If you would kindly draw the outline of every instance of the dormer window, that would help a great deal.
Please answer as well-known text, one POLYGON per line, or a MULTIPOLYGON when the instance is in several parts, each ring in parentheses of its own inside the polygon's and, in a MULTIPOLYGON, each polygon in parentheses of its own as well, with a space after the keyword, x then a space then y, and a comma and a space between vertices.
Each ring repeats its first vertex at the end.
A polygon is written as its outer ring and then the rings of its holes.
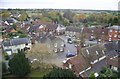
POLYGON ((91 31, 94 32, 94 30, 91 31))
POLYGON ((101 33, 104 34, 104 32, 101 33))
POLYGON ((57 43, 56 44, 55 42, 54 47, 57 47, 57 43))
POLYGON ((102 50, 102 53, 105 54, 105 52, 106 51, 102 50))
POLYGON ((112 35, 109 35, 109 37, 112 37, 112 35))
POLYGON ((112 30, 108 31, 110 32, 114 31, 112 30))
POLYGON ((117 35, 117 34, 115 34, 114 36, 116 39, 117 35))
POLYGON ((99 54, 97 50, 96 52, 97 56, 99 54))
POLYGON ((116 30, 115 32, 117 33, 119 31, 116 30))
POLYGON ((109 41, 112 41, 111 37, 110 39, 109 37, 109 41))

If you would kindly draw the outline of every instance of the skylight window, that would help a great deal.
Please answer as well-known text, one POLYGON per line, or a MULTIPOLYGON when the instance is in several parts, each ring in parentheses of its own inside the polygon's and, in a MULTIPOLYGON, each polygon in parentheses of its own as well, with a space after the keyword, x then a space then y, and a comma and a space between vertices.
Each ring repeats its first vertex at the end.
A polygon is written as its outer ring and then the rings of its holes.
POLYGON ((89 55, 90 54, 87 48, 86 50, 87 54, 89 55))
POLYGON ((106 51, 102 50, 102 53, 105 54, 105 52, 106 51))
POLYGON ((97 50, 96 52, 97 56, 99 54, 97 50))

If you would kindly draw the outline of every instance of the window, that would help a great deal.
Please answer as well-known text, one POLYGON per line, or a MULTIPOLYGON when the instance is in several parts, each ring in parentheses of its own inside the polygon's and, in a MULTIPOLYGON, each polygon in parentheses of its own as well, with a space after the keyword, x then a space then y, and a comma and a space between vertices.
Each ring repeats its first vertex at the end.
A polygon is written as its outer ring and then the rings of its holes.
POLYGON ((112 30, 108 31, 110 32, 114 31, 112 30))
POLYGON ((97 56, 99 54, 97 50, 96 52, 97 56))
POLYGON ((109 35, 109 37, 112 37, 112 35, 109 35))
POLYGON ((120 35, 118 35, 118 38, 120 38, 120 35))
POLYGON ((109 40, 110 41, 112 41, 110 37, 109 40))
POLYGON ((115 32, 117 33, 119 31, 116 30, 115 32))
POLYGON ((24 44, 27 46, 28 44, 29 43, 24 44))
POLYGON ((86 49, 87 54, 89 55, 90 54, 88 50, 86 49))
POLYGON ((102 50, 102 53, 105 54, 105 52, 106 51, 102 50))
POLYGON ((94 32, 94 30, 91 31, 94 32))
POLYGON ((115 34, 114 36, 116 39, 117 35, 117 34, 115 34))

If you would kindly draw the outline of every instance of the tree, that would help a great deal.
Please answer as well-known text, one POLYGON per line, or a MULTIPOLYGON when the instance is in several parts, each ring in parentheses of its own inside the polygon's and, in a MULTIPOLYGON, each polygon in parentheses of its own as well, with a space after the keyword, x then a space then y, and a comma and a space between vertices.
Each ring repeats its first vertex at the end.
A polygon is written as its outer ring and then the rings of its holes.
POLYGON ((17 26, 15 23, 12 25, 12 28, 16 30, 17 26))
POLYGON ((70 10, 66 10, 63 15, 63 17, 68 19, 70 23, 73 23, 73 18, 75 14, 71 11, 70 10))
POLYGON ((51 72, 44 76, 43 79, 50 79, 48 78, 53 77, 57 79, 63 79, 61 78, 68 79, 77 79, 76 75, 70 70, 69 69, 55 68, 51 71, 51 72))
POLYGON ((9 70, 12 74, 17 76, 22 77, 29 73, 30 71, 30 66, 28 60, 25 56, 24 52, 19 50, 18 49, 18 53, 14 55, 14 56, 11 60, 10 58, 9 65, 9 70))
POLYGON ((3 19, 8 18, 10 15, 9 11, 3 11, 1 15, 3 19))
POLYGON ((92 72, 91 72, 89 77, 91 78, 89 79, 96 79, 95 75, 94 74, 96 73, 92 72))
POLYGON ((26 12, 25 11, 21 11, 21 16, 18 17, 18 20, 23 21, 27 20, 28 16, 26 12))

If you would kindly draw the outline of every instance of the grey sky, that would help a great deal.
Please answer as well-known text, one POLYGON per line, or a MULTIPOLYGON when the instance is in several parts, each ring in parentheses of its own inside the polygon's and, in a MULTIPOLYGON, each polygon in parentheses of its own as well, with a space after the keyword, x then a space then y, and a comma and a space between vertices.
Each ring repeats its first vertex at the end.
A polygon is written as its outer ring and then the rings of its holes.
POLYGON ((0 8, 36 8, 40 9, 45 8, 62 9, 88 9, 103 10, 118 10, 118 4, 119 0, 18 0, 20 1, 16 0, 0 0, 0 8))

